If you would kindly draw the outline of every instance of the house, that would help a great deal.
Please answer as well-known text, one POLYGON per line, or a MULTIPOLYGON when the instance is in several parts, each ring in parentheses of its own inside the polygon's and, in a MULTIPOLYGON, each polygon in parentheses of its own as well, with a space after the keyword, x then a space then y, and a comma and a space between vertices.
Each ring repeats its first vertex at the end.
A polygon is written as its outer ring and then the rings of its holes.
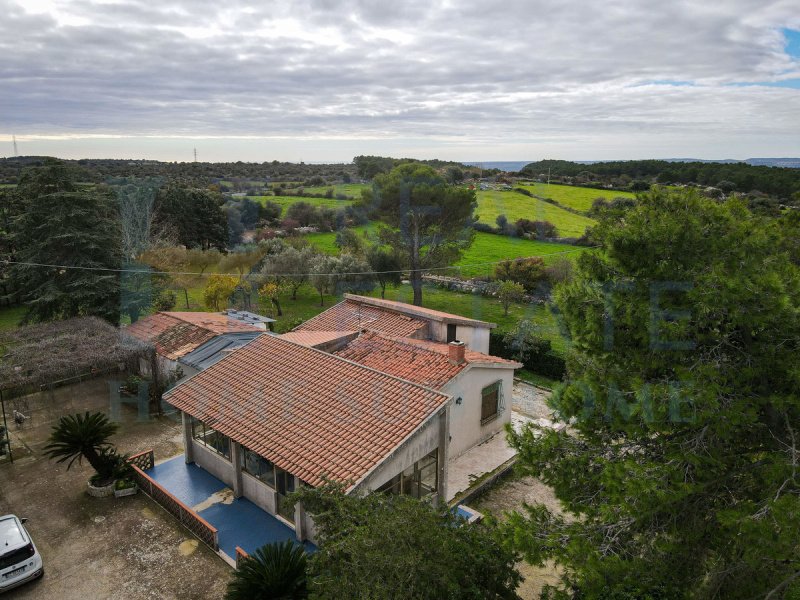
POLYGON ((408 338, 394 338, 371 332, 365 332, 335 352, 339 356, 380 371, 385 372, 445 393, 453 399, 449 412, 448 457, 453 459, 502 430, 511 418, 510 402, 514 370, 522 364, 467 349, 464 343, 459 341, 446 343, 408 338))
POLYGON ((447 500, 448 461, 501 431, 510 420, 513 373, 521 364, 492 356, 478 348, 488 347, 489 323, 391 301, 347 295, 343 301, 284 335, 263 334, 214 362, 167 393, 164 399, 181 412, 186 461, 195 463, 232 487, 235 497, 243 496, 293 527, 298 539, 315 541, 313 519, 299 506, 289 509, 286 496, 301 485, 318 486, 328 479, 344 483, 348 493, 404 493, 443 502, 447 500), (448 337, 462 334, 470 343, 448 337))
POLYGON ((468 349, 488 354, 490 332, 496 324, 395 301, 349 294, 345 294, 342 301, 311 319, 296 327, 294 331, 342 331, 357 332, 365 329, 392 336, 436 341, 448 343, 457 340, 464 342, 468 349))
MULTIPOLYGON (((153 343, 156 349, 157 363, 156 367, 160 377, 165 379, 184 370, 179 363, 181 358, 219 336, 242 334, 246 338, 249 333, 251 339, 266 330, 266 325, 274 320, 249 313, 240 313, 236 310, 223 313, 187 312, 160 312, 141 318, 124 329, 126 333, 140 340, 153 343)), ((146 376, 152 376, 153 366, 141 359, 140 372, 146 376)))

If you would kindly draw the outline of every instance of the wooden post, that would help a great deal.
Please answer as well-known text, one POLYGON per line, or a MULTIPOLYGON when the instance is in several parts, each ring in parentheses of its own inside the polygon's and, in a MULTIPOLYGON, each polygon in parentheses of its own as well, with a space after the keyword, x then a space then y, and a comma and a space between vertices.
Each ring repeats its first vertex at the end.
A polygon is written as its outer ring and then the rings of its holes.
POLYGON ((4 400, 3 395, 3 391, 4 390, 0 389, 0 405, 2 408, 3 424, 5 431, 5 437, 8 443, 7 452, 8 450, 10 462, 13 464, 13 454, 10 441, 10 435, 7 424, 5 408, 4 400))

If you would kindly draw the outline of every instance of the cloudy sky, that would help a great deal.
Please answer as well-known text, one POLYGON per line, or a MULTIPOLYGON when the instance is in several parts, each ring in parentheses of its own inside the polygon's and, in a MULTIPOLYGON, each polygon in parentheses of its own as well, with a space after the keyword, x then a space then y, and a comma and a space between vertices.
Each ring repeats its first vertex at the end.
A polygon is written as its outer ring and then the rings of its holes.
POLYGON ((543 0, 430 0, 418 1, 316 0, 269 2, 222 0, 0 0, 0 157, 14 154, 10 136, 16 135, 20 154, 50 154, 65 157, 118 157, 190 160, 195 147, 201 160, 264 160, 347 161, 359 153, 461 160, 609 159, 671 157, 728 158, 800 156, 800 16, 797 0, 654 0, 609 1, 543 0))

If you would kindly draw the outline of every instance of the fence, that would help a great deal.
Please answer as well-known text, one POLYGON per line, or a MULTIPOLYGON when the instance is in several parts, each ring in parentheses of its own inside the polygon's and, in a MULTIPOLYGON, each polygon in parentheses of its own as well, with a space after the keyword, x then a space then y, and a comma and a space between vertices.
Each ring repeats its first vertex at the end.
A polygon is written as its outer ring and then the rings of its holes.
POLYGON ((215 551, 219 550, 217 529, 211 525, 190 508, 173 495, 143 471, 154 466, 154 455, 152 449, 133 456, 128 459, 134 471, 137 483, 140 488, 158 504, 177 519, 180 523, 200 540, 209 546, 215 551))
POLYGON ((248 553, 238 546, 237 545, 236 549, 236 556, 235 560, 237 569, 239 568, 243 560, 249 557, 248 553))

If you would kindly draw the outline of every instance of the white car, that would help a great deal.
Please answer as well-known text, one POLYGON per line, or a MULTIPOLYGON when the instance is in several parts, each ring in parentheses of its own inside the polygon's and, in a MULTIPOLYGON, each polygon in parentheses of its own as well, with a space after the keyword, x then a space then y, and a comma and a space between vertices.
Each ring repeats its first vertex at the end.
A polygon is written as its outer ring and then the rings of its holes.
POLYGON ((41 557, 24 525, 27 519, 20 519, 14 515, 0 516, 0 593, 11 589, 42 576, 44 571, 41 557))

